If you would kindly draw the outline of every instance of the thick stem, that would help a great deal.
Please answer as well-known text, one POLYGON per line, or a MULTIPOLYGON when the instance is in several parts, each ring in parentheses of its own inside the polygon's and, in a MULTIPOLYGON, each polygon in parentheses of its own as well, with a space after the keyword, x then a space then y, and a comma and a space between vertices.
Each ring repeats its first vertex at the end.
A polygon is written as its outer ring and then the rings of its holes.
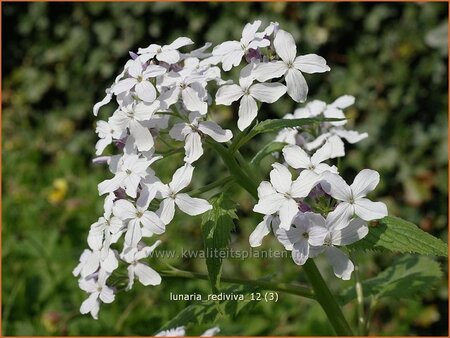
MULTIPOLYGON (((249 280, 236 278, 224 277, 219 277, 222 282, 244 285, 248 285, 258 287, 262 289, 281 292, 292 294, 300 296, 311 299, 315 299, 314 293, 312 289, 304 286, 296 285, 291 285, 284 283, 277 283, 258 280, 249 280)), ((164 277, 174 277, 179 278, 194 279, 209 280, 208 275, 199 273, 195 273, 176 269, 177 270, 164 270, 159 273, 164 277)))
POLYGON ((349 325, 344 316, 340 307, 328 287, 312 259, 308 259, 303 266, 303 268, 307 275, 307 277, 314 291, 316 300, 317 300, 326 314, 330 323, 333 327, 337 335, 342 336, 352 336, 354 335, 349 325))

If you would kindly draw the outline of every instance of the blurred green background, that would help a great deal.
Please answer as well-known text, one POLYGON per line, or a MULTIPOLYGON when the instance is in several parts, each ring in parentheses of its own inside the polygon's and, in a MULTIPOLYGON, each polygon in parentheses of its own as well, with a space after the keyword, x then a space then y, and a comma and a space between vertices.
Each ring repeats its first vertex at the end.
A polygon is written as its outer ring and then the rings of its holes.
MULTIPOLYGON (((71 273, 85 247, 89 227, 102 213, 102 200, 97 193, 97 184, 110 175, 105 168, 91 165, 96 139, 91 106, 104 97, 104 92, 128 58, 128 51, 154 43, 167 44, 180 35, 192 38, 198 47, 207 41, 214 43, 239 38, 244 24, 259 19, 278 22, 295 36, 300 53, 316 53, 325 57, 332 69, 328 74, 306 77, 310 88, 309 98, 330 101, 343 94, 355 95, 357 104, 346 111, 357 131, 368 131, 370 137, 354 147, 347 146, 348 156, 341 164, 344 176, 351 177, 363 167, 379 170, 382 179, 374 197, 386 202, 391 213, 413 222, 426 231, 447 241, 447 109, 448 105, 447 88, 447 3, 357 4, 316 3, 300 4, 271 3, 3 3, 2 106, 3 211, 2 216, 2 326, 4 335, 151 335, 186 306, 187 302, 169 302, 169 293, 210 292, 208 282, 165 279, 160 287, 144 287, 137 282, 131 292, 119 294, 113 304, 102 306, 98 322, 79 314, 79 306, 85 297, 71 273)), ((329 335, 333 332, 318 304, 281 293, 279 303, 260 303, 233 319, 222 317, 217 322, 224 335, 329 335)), ((423 298, 403 300, 385 299, 375 309, 370 333, 378 335, 448 335, 447 281, 446 277, 437 286, 424 291, 423 298)), ((302 271, 289 260, 283 262, 251 259, 225 262, 224 275, 257 278, 273 273, 288 282, 303 281, 302 271)), ((202 248, 199 218, 177 218, 163 237, 165 249, 202 248)), ((233 235, 232 247, 244 249, 248 246, 248 236, 260 219, 251 215, 252 202, 243 191, 237 198, 242 219, 233 235)), ((365 253, 358 256, 364 278, 373 276, 390 265, 395 255, 365 253)), ((223 169, 218 159, 200 160, 196 173, 200 182, 220 177, 223 169)), ((168 263, 187 270, 205 271, 204 260, 169 259, 168 263)), ((291 101, 285 100, 273 105, 266 115, 280 117, 296 108, 291 101)), ((334 291, 353 284, 336 280, 326 265, 321 266, 334 291)), ((235 129, 236 122, 229 108, 220 108, 225 124, 235 129)), ((268 135, 246 148, 247 157, 272 137, 268 135)), ((189 335, 199 334, 211 325, 192 325, 188 326, 189 335)), ((345 306, 345 314, 355 323, 355 305, 345 306)), ((280 248, 271 238, 264 243, 264 248, 280 248)), ((178 165, 164 161, 162 165, 169 173, 178 165)), ((163 262, 152 261, 152 266, 165 268, 163 262)), ((447 276, 446 261, 442 260, 443 269, 447 276)))

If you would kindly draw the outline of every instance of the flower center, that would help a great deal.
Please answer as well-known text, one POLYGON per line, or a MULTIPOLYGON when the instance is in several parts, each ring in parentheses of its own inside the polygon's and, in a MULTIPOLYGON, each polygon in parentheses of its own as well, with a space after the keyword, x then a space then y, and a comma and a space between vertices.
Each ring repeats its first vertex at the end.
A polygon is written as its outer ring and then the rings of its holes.
POLYGON ((309 239, 309 233, 308 232, 304 232, 302 235, 303 238, 308 239, 309 239))
POLYGON ((141 218, 143 216, 143 212, 139 211, 136 213, 136 217, 139 218, 141 218))
POLYGON ((290 60, 287 64, 287 66, 289 69, 293 68, 293 62, 291 61, 290 60))
POLYGON ((133 172, 129 169, 125 169, 127 170, 125 171, 127 175, 131 175, 132 173, 133 172))

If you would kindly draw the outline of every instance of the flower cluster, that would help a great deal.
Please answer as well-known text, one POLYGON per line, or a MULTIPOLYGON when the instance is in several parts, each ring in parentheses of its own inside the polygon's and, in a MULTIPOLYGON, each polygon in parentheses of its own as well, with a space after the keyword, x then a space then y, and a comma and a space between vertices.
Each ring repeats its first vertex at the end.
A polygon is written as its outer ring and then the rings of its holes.
MULTIPOLYGON (((214 105, 229 105, 239 100, 237 128, 241 131, 249 127, 258 115, 259 102, 273 103, 286 94, 297 102, 305 102, 308 90, 304 75, 330 71, 324 58, 314 54, 298 55, 293 36, 272 23, 262 30, 260 20, 245 25, 240 41, 226 41, 208 51, 210 43, 189 52, 179 51, 194 43, 188 37, 180 37, 168 45, 153 44, 130 53, 130 58, 101 101, 94 105, 93 113, 96 117, 102 107, 114 100, 116 108, 112 115, 97 122, 98 139, 94 163, 106 163, 112 176, 98 185, 99 195, 105 196, 103 216, 91 225, 87 241, 89 248, 84 251, 73 274, 79 277, 79 287, 90 295, 81 305, 80 313, 90 313, 96 320, 101 303, 110 303, 114 301, 116 290, 108 279, 121 264, 127 266, 128 274, 127 290, 132 288, 136 278, 142 285, 160 285, 162 276, 147 264, 146 260, 161 242, 157 237, 163 234, 174 217, 177 208, 182 212, 192 216, 204 213, 213 208, 207 200, 192 197, 186 189, 190 186, 195 170, 194 163, 202 157, 205 147, 215 142, 226 143, 233 139, 233 133, 214 122, 214 105), (162 182, 155 170, 154 163, 179 151, 186 155, 174 173, 170 182, 162 182), (241 67, 238 83, 222 78, 222 71, 229 72, 234 67, 241 67), (179 146, 164 152, 157 146, 162 142, 166 145, 168 138, 179 146), (102 155, 107 149, 117 149, 119 154, 102 155), (146 242, 152 237, 152 244, 146 242)), ((351 243, 367 234, 366 221, 381 217, 387 212, 383 204, 373 202, 363 197, 378 184, 378 175, 370 170, 361 171, 351 186, 347 185, 338 174, 337 168, 324 162, 344 154, 341 137, 354 144, 368 135, 344 129, 345 119, 322 123, 315 135, 289 128, 281 131, 276 140, 288 143, 283 150, 285 162, 299 174, 294 180, 288 167, 280 163, 274 163, 269 182, 262 182, 258 189, 259 199, 254 210, 265 215, 262 223, 257 226, 250 239, 251 246, 260 245, 263 237, 272 229, 281 243, 292 252, 295 263, 302 264, 309 258, 326 251, 339 277, 349 278, 352 268, 345 255, 334 247, 351 243), (333 211, 314 213, 311 201, 325 196, 340 201, 333 211)), ((313 117, 318 116, 344 118, 342 110, 354 102, 352 96, 344 96, 329 105, 319 101, 313 101, 286 118, 313 117)))

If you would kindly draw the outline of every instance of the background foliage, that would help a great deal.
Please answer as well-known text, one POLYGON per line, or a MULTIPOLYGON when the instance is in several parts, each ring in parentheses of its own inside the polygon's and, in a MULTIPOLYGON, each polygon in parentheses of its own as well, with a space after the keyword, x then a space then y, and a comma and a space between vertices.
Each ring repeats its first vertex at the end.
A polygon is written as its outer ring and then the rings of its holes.
MULTIPOLYGON (((347 178, 366 166, 378 170, 383 177, 376 196, 387 203, 391 214, 407 219, 436 236, 447 239, 447 78, 447 3, 362 4, 210 3, 9 3, 3 4, 2 177, 3 181, 2 248, 2 307, 3 335, 151 335, 190 303, 169 302, 169 293, 210 293, 207 281, 187 281, 168 278, 158 288, 145 288, 137 284, 133 291, 119 294, 115 304, 102 306, 99 322, 78 314, 78 308, 84 297, 71 273, 84 246, 89 226, 101 213, 102 201, 95 186, 108 175, 106 169, 91 165, 96 138, 91 110, 128 57, 128 52, 155 42, 165 44, 180 36, 189 36, 200 46, 205 41, 217 43, 227 39, 238 39, 244 23, 260 18, 266 22, 277 21, 297 39, 301 53, 313 52, 325 57, 333 70, 328 74, 308 78, 310 97, 331 101, 342 94, 351 94, 357 97, 356 105, 347 111, 358 131, 368 131, 370 137, 355 147, 348 147, 350 153, 340 168, 347 178)), ((219 314, 217 322, 225 335, 328 335, 333 333, 318 304, 281 293, 279 303, 258 303, 230 318, 219 314)), ((376 307, 370 333, 385 335, 447 335, 447 290, 446 277, 439 284, 424 290, 424 298, 396 300, 392 295, 376 307)), ((223 275, 257 278, 270 275, 285 281, 303 282, 302 271, 287 258, 284 262, 252 259, 225 262, 223 275)), ((178 218, 165 235, 163 249, 202 249, 200 218, 178 218)), ((238 198, 240 221, 231 237, 232 248, 247 249, 249 234, 260 219, 251 217, 252 201, 244 192, 238 198)), ((395 256, 370 252, 357 255, 363 277, 372 278, 393 263, 395 256)), ((221 177, 223 169, 217 159, 203 160, 197 173, 203 181, 221 177)), ((174 258, 165 261, 180 268, 205 271, 205 261, 200 259, 186 260, 174 258)), ((281 101, 265 112, 266 117, 281 117, 295 108, 289 100, 281 101)), ((334 291, 350 287, 352 283, 333 280, 328 267, 318 264, 331 281, 334 291)), ((224 124, 237 125, 232 110, 228 107, 220 109, 224 124)), ((248 155, 260 148, 273 136, 266 135, 246 149, 248 155)), ((198 334, 211 325, 192 325, 188 327, 189 334, 198 334)), ((351 303, 344 308, 347 316, 355 322, 355 306, 351 303)), ((281 247, 272 240, 264 242, 264 249, 281 247)), ((163 162, 162 166, 170 173, 177 164, 163 162)), ((153 265, 164 267, 161 262, 153 261, 153 265)), ((270 162, 262 164, 267 171, 270 162)))

